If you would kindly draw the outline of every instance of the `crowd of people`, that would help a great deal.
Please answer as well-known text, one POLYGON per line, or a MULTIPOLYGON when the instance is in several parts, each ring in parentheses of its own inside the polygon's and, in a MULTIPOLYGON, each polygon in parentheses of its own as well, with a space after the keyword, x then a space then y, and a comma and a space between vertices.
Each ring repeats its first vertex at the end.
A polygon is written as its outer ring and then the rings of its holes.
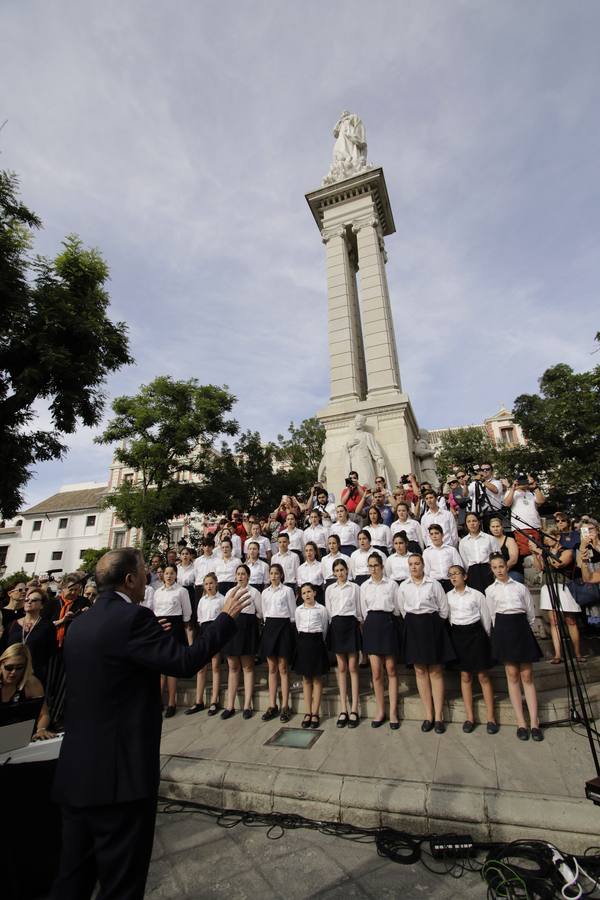
MULTIPOLYGON (((586 515, 574 521, 558 510, 543 530, 540 509, 547 500, 534 477, 520 474, 510 483, 496 477, 491 464, 483 462, 471 473, 459 468, 450 475, 443 493, 409 475, 391 490, 380 476, 372 486, 360 484, 358 472, 350 472, 338 503, 323 484, 314 484, 305 500, 285 495, 271 515, 262 518, 234 508, 228 516, 207 525, 197 547, 181 544, 148 559, 145 604, 178 643, 188 645, 218 617, 229 596, 241 586, 250 599, 238 620, 236 633, 197 675, 195 702, 185 713, 232 718, 243 685, 242 718, 252 718, 256 661, 267 662, 269 703, 261 718, 290 721, 290 679, 302 678, 304 693, 303 729, 320 726, 323 676, 335 665, 340 699, 337 727, 355 728, 360 724, 359 667, 370 665, 375 704, 371 727, 398 729, 398 663, 413 666, 423 710, 422 730, 443 733, 444 673, 448 666, 459 671, 465 711, 464 732, 469 733, 476 727, 472 681, 477 675, 485 704, 487 733, 497 733, 490 667, 503 663, 519 739, 541 740, 532 664, 544 656, 532 630, 536 614, 524 574, 527 566, 555 584, 555 592, 544 582, 539 605, 548 615, 554 651, 551 664, 561 663, 562 649, 553 594, 562 608, 576 657, 582 661, 580 622, 595 627, 600 621, 600 538, 597 521, 586 515), (221 707, 222 658, 227 660, 225 701, 221 707)), ((47 695, 33 738, 44 739, 61 725, 64 700, 63 642, 70 623, 93 604, 96 592, 93 580, 79 572, 65 577, 54 595, 47 575, 13 585, 4 600, 0 638, 0 682, 2 704, 47 695)), ((177 680, 165 675, 166 718, 177 712, 177 680)))

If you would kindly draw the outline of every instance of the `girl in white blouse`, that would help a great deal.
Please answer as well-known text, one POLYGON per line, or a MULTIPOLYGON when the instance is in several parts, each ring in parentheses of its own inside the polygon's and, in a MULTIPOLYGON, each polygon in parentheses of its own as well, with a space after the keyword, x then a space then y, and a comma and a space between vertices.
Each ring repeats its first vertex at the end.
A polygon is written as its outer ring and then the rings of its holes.
POLYGON ((312 541, 306 541, 304 549, 304 555, 305 561, 299 566, 297 578, 298 588, 301 588, 303 584, 308 583, 312 584, 316 588, 317 602, 323 605, 324 601, 323 589, 324 587, 324 581, 321 564, 318 557, 318 549, 316 544, 312 541))
POLYGON ((284 529, 279 534, 288 534, 288 540, 289 550, 297 555, 301 563, 303 558, 304 542, 304 532, 297 527, 297 522, 296 517, 293 513, 289 513, 286 517, 284 529))
POLYGON ((498 540, 493 536, 482 531, 480 515, 475 512, 469 512, 466 516, 465 522, 468 533, 460 539, 458 549, 464 565, 468 573, 469 587, 485 593, 486 588, 492 584, 494 580, 489 563, 491 553, 500 552, 500 545, 498 540))
POLYGON ((281 704, 280 721, 287 723, 292 715, 289 706, 289 666, 293 658, 295 641, 293 627, 295 618, 296 602, 293 590, 283 583, 284 574, 282 565, 272 562, 269 570, 270 586, 263 591, 261 599, 265 624, 260 644, 259 655, 267 659, 268 669, 269 706, 261 718, 265 721, 273 719, 278 713, 277 697, 278 679, 281 684, 281 704))
MULTIPOLYGON (((236 570, 236 585, 245 589, 251 601, 242 610, 236 621, 238 631, 223 648, 222 653, 227 657, 228 667, 228 681, 226 706, 220 715, 222 719, 230 719, 235 714, 235 704, 240 678, 240 670, 243 670, 244 690, 243 719, 252 718, 252 701, 254 686, 254 676, 255 658, 259 644, 258 621, 262 616, 262 605, 260 592, 249 584, 250 569, 246 564, 240 564, 236 570)), ((226 595, 225 600, 231 595, 231 591, 226 595)))
POLYGON ((410 577, 399 586, 399 599, 405 627, 403 648, 405 663, 414 665, 418 691, 424 708, 425 716, 421 729, 425 733, 435 729, 436 734, 443 734, 445 730, 443 719, 444 687, 443 665, 456 658, 445 622, 448 616, 447 596, 439 582, 425 575, 423 559, 419 554, 411 554, 409 560, 410 577))
POLYGON ((305 545, 307 541, 312 541, 318 546, 318 557, 320 560, 327 551, 327 539, 329 532, 329 527, 325 527, 322 523, 322 518, 319 510, 313 509, 309 515, 309 525, 304 531, 305 545))
MULTIPOLYGON (((171 624, 170 633, 175 640, 183 644, 191 644, 193 636, 190 623, 192 612, 188 593, 186 589, 176 583, 177 575, 177 569, 173 566, 166 566, 163 573, 163 584, 159 583, 152 597, 147 604, 158 618, 165 619, 171 624)), ((177 681, 176 677, 161 675, 161 693, 166 683, 168 700, 165 718, 169 718, 176 714, 176 701, 177 681)))
MULTIPOLYGON (((225 598, 218 590, 217 576, 210 572, 204 577, 203 586, 203 593, 197 604, 197 618, 200 636, 204 633, 208 624, 216 619, 223 609, 225 598)), ((212 680, 211 691, 211 701, 207 715, 214 716, 220 708, 219 699, 221 671, 221 656, 219 651, 211 659, 212 680)), ((196 703, 185 712, 189 715, 205 710, 204 698, 207 678, 208 665, 198 671, 196 682, 196 703)))
POLYGON ((247 543, 247 555, 246 564, 250 573, 249 580, 249 584, 261 592, 269 582, 269 566, 259 556, 260 549, 258 543, 252 540, 247 543))
POLYGON ((376 715, 370 725, 376 729, 386 722, 384 690, 384 672, 387 673, 390 710, 390 729, 395 730, 399 729, 398 710, 398 683, 396 663, 400 656, 400 647, 398 587, 395 582, 383 575, 383 560, 378 552, 373 552, 369 558, 369 566, 372 577, 360 587, 361 612, 364 619, 363 636, 363 650, 369 655, 376 705, 376 715))
POLYGON ((384 568, 386 576, 392 579, 398 584, 405 580, 409 577, 409 569, 408 562, 409 558, 407 537, 405 531, 394 534, 393 543, 394 552, 386 559, 384 568))
POLYGON ((359 623, 363 622, 360 601, 360 588, 357 584, 348 580, 348 566, 345 560, 337 559, 333 565, 333 572, 337 582, 326 589, 325 604, 331 624, 330 629, 331 648, 337 659, 337 678, 340 697, 340 712, 336 726, 340 728, 347 726, 354 729, 359 723, 359 655, 361 647, 361 640, 359 623), (347 679, 348 672, 350 673, 351 693, 351 708, 348 714, 347 679))
POLYGON ((350 555, 351 567, 353 580, 360 586, 371 577, 368 560, 372 553, 378 553, 384 563, 386 555, 378 548, 373 548, 371 544, 371 535, 368 530, 364 529, 359 532, 358 539, 359 547, 350 555))
POLYGON ((518 739, 525 741, 529 739, 530 734, 524 715, 522 697, 523 691, 529 713, 532 740, 543 741, 543 733, 539 726, 537 696, 533 676, 532 663, 542 658, 542 653, 532 631, 535 620, 535 611, 529 590, 522 584, 510 578, 506 562, 501 554, 492 554, 490 562, 495 581, 484 593, 488 603, 493 627, 491 645, 493 657, 504 664, 510 700, 516 715, 518 739))
POLYGON ((487 602, 483 594, 467 585, 467 577, 465 567, 457 564, 450 567, 449 574, 453 588, 447 595, 452 640, 457 657, 457 661, 454 665, 460 669, 461 677, 461 689, 466 718, 462 726, 463 732, 470 733, 474 730, 475 724, 472 683, 475 672, 481 686, 487 714, 487 734, 494 734, 498 732, 494 711, 494 690, 488 671, 492 665, 489 637, 491 630, 491 619, 487 602))
POLYGON ((348 567, 351 578, 353 573, 350 557, 345 555, 340 552, 340 540, 338 536, 334 534, 330 534, 327 543, 329 552, 321 559, 322 571, 326 586, 335 582, 335 577, 333 573, 333 565, 337 559, 344 559, 348 567))
POLYGON ((368 523, 364 529, 370 533, 373 549, 379 550, 386 556, 390 553, 392 542, 390 527, 384 524, 380 511, 373 505, 369 507, 367 515, 368 523))
POLYGON ((396 533, 403 531, 407 534, 408 545, 409 552, 417 552, 423 549, 424 545, 421 528, 419 522, 415 519, 410 517, 410 508, 408 502, 402 501, 397 504, 396 510, 397 514, 397 520, 393 522, 390 528, 392 539, 396 533))
POLYGON ((303 677, 303 694, 306 713, 301 724, 302 728, 318 728, 320 724, 320 710, 323 676, 329 669, 328 655, 325 643, 329 620, 327 610, 323 605, 316 603, 316 591, 312 584, 306 583, 301 586, 301 596, 302 604, 296 608, 295 619, 297 634, 297 645, 294 663, 294 671, 303 677))
POLYGON ((235 586, 235 573, 237 568, 241 563, 241 558, 233 556, 233 547, 231 537, 222 537, 220 544, 221 556, 215 560, 214 571, 217 577, 219 588, 219 592, 224 595, 235 586))
POLYGON ((270 561, 272 553, 270 540, 261 534, 261 527, 259 522, 253 522, 250 526, 250 534, 244 543, 244 554, 247 559, 250 542, 256 542, 259 548, 259 557, 268 564, 270 561))
POLYGON ((341 552, 349 556, 357 548, 358 542, 358 534, 361 529, 356 523, 349 520, 347 508, 340 503, 336 508, 337 521, 331 525, 330 535, 337 535, 339 539, 341 552))

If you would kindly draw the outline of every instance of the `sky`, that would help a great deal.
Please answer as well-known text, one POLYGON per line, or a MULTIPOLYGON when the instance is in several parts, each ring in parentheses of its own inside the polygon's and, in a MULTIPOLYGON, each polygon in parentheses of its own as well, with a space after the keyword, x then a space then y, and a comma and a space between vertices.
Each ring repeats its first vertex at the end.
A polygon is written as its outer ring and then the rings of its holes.
MULTIPOLYGON (((329 396, 325 251, 304 195, 318 188, 330 165, 334 125, 343 108, 360 114, 367 132, 369 162, 383 166, 397 231, 386 239, 387 269, 403 384, 421 427, 434 428, 480 422, 522 393, 534 393, 543 370, 562 361, 581 371, 597 363, 593 337, 599 329, 600 145, 600 4, 592 0, 436 0, 336 0, 207 2, 203 0, 55 0, 0 3, 0 124, 0 167, 19 173, 22 198, 45 222, 34 249, 55 256, 65 235, 76 232, 87 246, 99 247, 110 268, 111 319, 127 323, 135 363, 108 378, 106 421, 113 397, 131 393, 160 374, 229 386, 238 399, 234 413, 240 424, 270 439, 326 406, 329 396)), ((93 443, 94 430, 81 428, 69 439, 65 461, 39 464, 25 492, 29 504, 47 497, 65 483, 106 480, 112 452, 93 443)), ((39 407, 39 425, 47 421, 47 412, 39 407)))

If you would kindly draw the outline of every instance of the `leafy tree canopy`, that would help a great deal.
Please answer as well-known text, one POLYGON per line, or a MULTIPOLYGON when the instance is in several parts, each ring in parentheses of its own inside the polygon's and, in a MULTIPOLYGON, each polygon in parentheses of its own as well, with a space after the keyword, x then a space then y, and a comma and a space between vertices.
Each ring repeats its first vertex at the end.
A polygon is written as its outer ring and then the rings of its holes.
POLYGON ((109 551, 110 547, 103 547, 101 548, 89 548, 84 551, 82 559, 79 566, 79 569, 87 574, 93 574, 99 559, 109 551))
POLYGON ((298 489, 305 489, 317 480, 319 467, 322 457, 325 438, 325 428, 317 418, 313 417, 302 421, 298 427, 291 421, 288 430, 288 436, 278 435, 279 445, 276 452, 276 457, 288 472, 294 482, 298 484, 298 489))
POLYGON ((2 313, 0 332, 0 457, 3 461, 0 476, 0 507, 3 517, 12 517, 22 505, 22 491, 36 462, 61 457, 66 449, 61 436, 73 433, 79 423, 88 426, 97 425, 104 407, 103 385, 107 374, 132 361, 128 351, 127 327, 123 322, 113 323, 108 317, 109 298, 104 286, 108 278, 108 268, 97 250, 85 248, 74 234, 63 241, 63 251, 52 260, 30 256, 33 231, 41 226, 39 218, 20 202, 17 195, 18 181, 14 174, 0 171, 0 306, 2 313), (36 430, 34 405, 39 399, 48 403, 52 426, 51 430, 36 430))
POLYGON ((442 435, 440 451, 436 458, 436 464, 440 481, 444 483, 448 475, 457 467, 464 467, 468 472, 472 471, 474 465, 478 465, 483 461, 496 462, 498 454, 493 443, 482 427, 466 427, 449 431, 442 435))

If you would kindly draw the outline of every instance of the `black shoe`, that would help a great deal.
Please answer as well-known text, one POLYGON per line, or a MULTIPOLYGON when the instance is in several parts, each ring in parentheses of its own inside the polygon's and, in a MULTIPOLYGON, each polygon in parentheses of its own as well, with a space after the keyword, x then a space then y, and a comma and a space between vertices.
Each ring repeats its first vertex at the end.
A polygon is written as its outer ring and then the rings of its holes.
POLYGON ((165 714, 165 720, 174 716, 176 712, 176 706, 172 705, 168 705, 165 714))
POLYGON ((311 716, 311 720, 310 725, 311 729, 318 729, 320 725, 320 716, 317 714, 312 714, 311 716))
POLYGON ((424 720, 421 726, 421 730, 423 733, 427 733, 434 729, 434 722, 431 720, 424 720))
POLYGON ((348 728, 353 729, 358 727, 360 719, 358 712, 351 712, 349 715, 348 728))
POLYGON ((399 720, 395 722, 390 722, 389 725, 390 729, 393 730, 398 730, 400 726, 399 720))
POLYGON ((273 707, 269 707, 261 717, 263 721, 269 721, 276 717, 279 711, 277 706, 273 707))
POLYGON ((499 727, 496 722, 490 721, 486 724, 486 730, 488 735, 494 735, 498 733, 499 727))
POLYGON ((291 710, 290 712, 289 707, 284 707, 281 711, 280 718, 280 722, 284 723, 288 723, 290 719, 291 715, 291 710))
POLYGON ((525 741, 529 740, 529 730, 525 727, 518 727, 516 733, 518 740, 525 741))
POLYGON ((248 720, 252 718, 254 710, 250 708, 247 708, 243 710, 242 716, 244 720, 248 720))
POLYGON ((301 723, 301 727, 304 729, 307 729, 311 727, 311 718, 312 718, 310 713, 306 713, 308 714, 305 714, 301 723))
POLYGON ((206 705, 203 703, 196 703, 185 711, 184 715, 192 715, 204 710, 206 705))
POLYGON ((386 720, 385 716, 384 718, 379 720, 374 718, 371 722, 371 727, 374 728, 378 728, 382 726, 386 720))
POLYGON ((345 711, 340 713, 336 723, 336 727, 341 728, 345 728, 348 723, 348 715, 345 711))
POLYGON ((224 709, 221 713, 221 719, 226 720, 232 717, 235 713, 235 708, 231 709, 224 709))
POLYGON ((542 730, 538 727, 531 727, 531 737, 533 741, 540 742, 544 740, 544 736, 542 730))
POLYGON ((436 734, 441 734, 445 733, 446 728, 444 722, 440 720, 434 722, 434 730, 436 734))
POLYGON ((464 733, 468 734, 472 733, 475 727, 475 726, 472 720, 467 720, 463 723, 462 730, 464 733))
POLYGON ((221 708, 219 703, 217 702, 212 702, 208 709, 208 716, 215 716, 218 711, 221 708))

